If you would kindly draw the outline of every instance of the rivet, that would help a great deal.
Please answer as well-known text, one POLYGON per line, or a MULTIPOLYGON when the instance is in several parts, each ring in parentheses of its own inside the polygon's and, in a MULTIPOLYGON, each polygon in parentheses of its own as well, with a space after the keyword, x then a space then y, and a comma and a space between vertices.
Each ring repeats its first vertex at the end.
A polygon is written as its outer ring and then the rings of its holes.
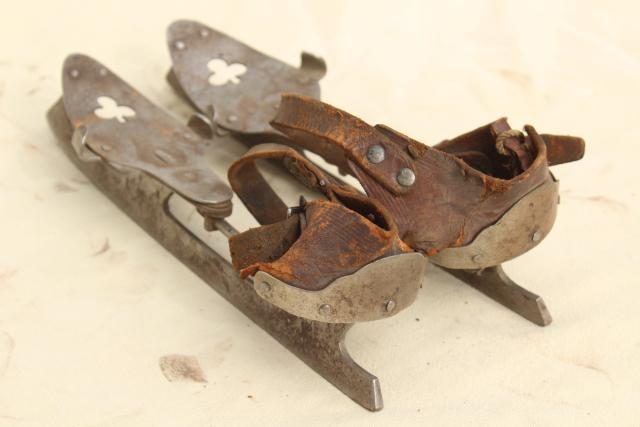
POLYGON ((180 40, 179 40, 175 42, 175 48, 179 50, 183 50, 186 46, 184 42, 180 40))
POLYGON ((183 135, 185 139, 190 140, 193 138, 193 135, 189 133, 186 133, 183 135))
POLYGON ((271 285, 267 282, 263 281, 259 283, 260 291, 263 293, 267 293, 271 291, 271 285))
POLYGON ((531 238, 533 242, 539 242, 542 238, 542 233, 539 231, 535 231, 532 236, 531 238))
POLYGON ((415 181, 415 175, 414 173, 411 169, 407 168, 402 168, 399 172, 396 179, 399 184, 403 186, 408 186, 406 187, 413 185, 415 181))
POLYGON ((484 256, 481 254, 477 254, 472 257, 472 261, 477 264, 481 264, 484 259, 484 256))
POLYGON ((367 157, 368 161, 374 164, 377 164, 382 162, 385 158, 385 152, 384 148, 380 145, 377 144, 370 147, 367 152, 367 157))
POLYGON ((322 304, 319 308, 319 313, 322 315, 326 316, 330 315, 332 311, 332 307, 328 304, 322 304))
POLYGON ((230 115, 227 117, 227 121, 229 122, 233 122, 232 123, 237 121, 238 119, 239 118, 235 115, 230 115))
POLYGON ((72 69, 70 72, 70 76, 73 78, 75 78, 79 77, 80 73, 77 69, 72 69))
POLYGON ((319 185, 322 187, 324 187, 326 184, 325 180, 323 179, 319 181, 319 185))
POLYGON ((99 75, 103 77, 107 75, 107 70, 105 68, 101 68, 99 71, 99 75))
POLYGON ((396 305, 396 303, 392 298, 385 303, 385 309, 387 312, 391 312, 395 309, 396 305))
POLYGON ((207 37, 209 34, 209 30, 204 28, 200 30, 200 36, 203 37, 207 37))
POLYGON ((101 150, 106 152, 111 150, 112 148, 112 146, 107 144, 103 144, 100 146, 101 150))

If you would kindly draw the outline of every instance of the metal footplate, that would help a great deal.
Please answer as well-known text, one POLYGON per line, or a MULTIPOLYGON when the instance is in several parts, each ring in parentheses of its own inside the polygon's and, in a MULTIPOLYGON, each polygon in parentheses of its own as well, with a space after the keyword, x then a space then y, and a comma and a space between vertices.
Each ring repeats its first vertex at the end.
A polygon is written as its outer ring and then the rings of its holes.
POLYGON ((268 124, 276 115, 282 93, 290 92, 316 98, 320 96, 319 80, 326 74, 326 64, 322 59, 306 52, 301 53, 301 65, 297 68, 266 55, 231 37, 195 21, 181 20, 171 24, 167 31, 167 41, 173 65, 166 78, 181 97, 200 112, 200 117, 213 127, 217 125, 236 134, 265 134, 280 135, 268 124))
POLYGON ((224 218, 231 213, 231 189, 211 171, 201 159, 203 141, 169 115, 163 112, 101 64, 85 56, 73 55, 65 63, 63 72, 64 96, 49 111, 48 118, 64 152, 91 181, 147 232, 216 291, 318 373, 356 402, 372 412, 383 408, 379 379, 355 363, 345 347, 345 337, 352 324, 311 321, 289 314, 266 301, 255 292, 252 280, 242 280, 225 259, 189 230, 169 210, 169 200, 175 193, 192 203, 226 236, 238 233, 224 218))

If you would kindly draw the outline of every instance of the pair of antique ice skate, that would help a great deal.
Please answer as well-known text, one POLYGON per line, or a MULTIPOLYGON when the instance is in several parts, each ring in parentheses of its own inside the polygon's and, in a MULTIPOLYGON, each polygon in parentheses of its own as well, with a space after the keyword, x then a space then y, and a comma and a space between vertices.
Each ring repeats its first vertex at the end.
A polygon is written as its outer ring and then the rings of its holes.
MULTIPOLYGON (((326 71, 324 61, 303 52, 300 68, 291 67, 195 21, 177 21, 168 29, 168 41, 173 63, 167 80, 198 111, 186 126, 157 107, 98 62, 84 55, 68 56, 63 69, 63 98, 49 111, 50 122, 71 158, 102 190, 158 240, 231 301, 353 398, 363 384, 338 384, 350 365, 323 372, 321 357, 302 345, 322 342, 321 334, 335 334, 340 343, 346 329, 333 329, 315 322, 340 324, 379 319, 396 314, 415 300, 428 260, 541 326, 551 321, 541 299, 510 281, 499 265, 533 248, 548 234, 555 220, 559 186, 547 166, 581 159, 585 141, 576 137, 538 134, 531 125, 522 132, 510 128, 504 118, 430 148, 384 125, 372 126, 347 113, 319 101, 319 81, 326 71), (203 156, 206 138, 218 138, 218 127, 252 147, 228 169, 229 185, 262 226, 238 234, 225 220, 232 211, 232 190, 211 171, 203 156), (229 237, 233 268, 244 278, 253 275, 253 283, 238 279, 222 258, 209 252, 203 243, 167 214, 167 199, 176 193, 197 207, 208 231, 219 230, 229 237), (324 196, 324 200, 301 201, 300 206, 286 207, 256 166, 257 159, 273 159, 299 181, 324 196), (303 150, 313 152, 359 181, 366 195, 310 160, 303 150), (282 330, 298 320, 297 333, 282 330), (316 325, 305 331, 301 324, 316 325)), ((361 404, 375 410, 381 405, 377 396, 373 403, 361 404)))

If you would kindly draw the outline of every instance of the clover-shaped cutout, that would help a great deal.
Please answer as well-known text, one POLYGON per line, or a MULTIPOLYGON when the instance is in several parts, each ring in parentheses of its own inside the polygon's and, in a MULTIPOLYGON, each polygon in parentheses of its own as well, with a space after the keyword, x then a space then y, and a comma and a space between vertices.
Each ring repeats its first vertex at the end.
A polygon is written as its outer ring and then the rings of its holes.
POLYGON ((221 86, 230 82, 237 85, 240 81, 238 77, 246 73, 247 67, 240 63, 234 63, 228 64, 224 59, 218 58, 214 58, 208 62, 207 67, 212 73, 208 80, 211 85, 216 86, 221 86))
POLYGON ((99 96, 96 101, 101 106, 93 111, 99 117, 103 119, 111 119, 115 118, 120 123, 124 123, 126 117, 132 117, 136 115, 136 113, 132 108, 122 105, 121 107, 113 98, 106 96, 99 96))

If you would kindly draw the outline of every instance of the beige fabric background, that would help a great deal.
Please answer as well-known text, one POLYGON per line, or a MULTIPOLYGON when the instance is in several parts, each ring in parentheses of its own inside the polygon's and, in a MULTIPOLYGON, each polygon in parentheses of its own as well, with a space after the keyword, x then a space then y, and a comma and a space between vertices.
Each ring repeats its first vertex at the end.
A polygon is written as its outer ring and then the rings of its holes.
MULTIPOLYGON (((639 205, 638 193, 640 37, 637 2, 585 1, 451 1, 375 2, 367 1, 184 1, 170 2, 3 1, 0 17, 0 412, 0 426, 436 425, 441 426, 640 426, 639 205), (427 143, 434 143, 507 114, 515 128, 530 122, 543 132, 577 134, 588 140, 587 156, 582 162, 553 168, 561 183, 562 202, 554 231, 537 249, 506 266, 515 280, 543 296, 555 320, 548 328, 538 328, 436 269, 429 269, 417 303, 388 321, 357 325, 347 341, 353 357, 381 379, 386 409, 374 415, 362 409, 304 365, 175 260, 87 182, 58 149, 43 117, 61 92, 60 67, 67 53, 84 52, 103 62, 155 102, 186 120, 187 110, 163 80, 170 63, 164 40, 165 27, 175 18, 194 18, 235 36, 259 49, 296 65, 302 48, 324 56, 330 69, 322 84, 324 99, 375 123, 382 122, 427 143), (169 382, 160 370, 159 359, 168 354, 191 355, 198 360, 207 382, 169 382)), ((232 221, 247 222, 241 208, 232 221)))

